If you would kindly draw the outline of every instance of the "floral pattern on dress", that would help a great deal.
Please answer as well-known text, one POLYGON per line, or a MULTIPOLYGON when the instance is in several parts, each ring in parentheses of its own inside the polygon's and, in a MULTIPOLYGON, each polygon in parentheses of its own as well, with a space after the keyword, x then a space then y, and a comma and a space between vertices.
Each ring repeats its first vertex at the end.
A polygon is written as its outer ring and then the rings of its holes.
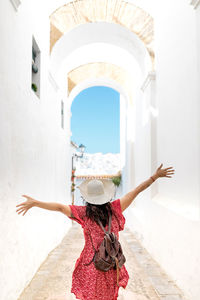
MULTIPOLYGON (((89 232, 90 232, 95 249, 98 249, 104 237, 104 233, 101 227, 94 222, 87 218, 86 213, 86 206, 70 205, 71 210, 75 218, 69 217, 70 219, 74 220, 82 226, 84 235, 85 243, 84 247, 80 255, 75 264, 75 267, 72 274, 72 283, 71 292, 74 293, 77 299, 86 300, 117 300, 119 287, 117 285, 117 270, 111 269, 109 271, 105 272, 96 269, 93 262, 88 266, 84 266, 85 263, 89 263, 93 259, 94 252, 91 241, 89 236, 89 232)), ((115 233, 118 239, 120 234, 118 232, 124 229, 125 218, 122 212, 119 198, 111 202, 112 209, 114 213, 112 216, 111 231, 115 233)), ((126 268, 124 263, 120 270, 119 277, 119 286, 126 288, 129 279, 129 275, 126 268)), ((108 230, 108 223, 104 229, 108 230)))

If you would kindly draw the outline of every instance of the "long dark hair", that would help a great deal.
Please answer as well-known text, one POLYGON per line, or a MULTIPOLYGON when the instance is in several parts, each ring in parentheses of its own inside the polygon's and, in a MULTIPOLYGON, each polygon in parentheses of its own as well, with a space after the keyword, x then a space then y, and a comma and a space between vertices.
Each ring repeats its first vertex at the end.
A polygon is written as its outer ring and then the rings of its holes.
POLYGON ((86 216, 93 221, 94 221, 99 225, 98 221, 99 219, 104 227, 108 224, 109 218, 109 214, 113 215, 112 210, 111 204, 112 203, 108 202, 104 204, 98 205, 88 203, 82 196, 81 197, 84 201, 86 204, 86 216))

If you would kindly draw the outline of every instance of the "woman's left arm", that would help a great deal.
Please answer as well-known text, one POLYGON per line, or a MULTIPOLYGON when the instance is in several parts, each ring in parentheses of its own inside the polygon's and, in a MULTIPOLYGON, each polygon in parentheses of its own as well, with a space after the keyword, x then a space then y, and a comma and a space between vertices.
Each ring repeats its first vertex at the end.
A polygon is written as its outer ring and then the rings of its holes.
POLYGON ((67 216, 71 216, 71 210, 69 206, 70 205, 64 205, 60 203, 54 202, 43 202, 35 199, 31 197, 26 195, 21 195, 27 199, 26 202, 23 202, 15 206, 17 207, 21 207, 16 210, 17 211, 19 215, 21 212, 25 212, 23 213, 23 217, 29 209, 33 207, 37 207, 49 210, 61 212, 67 215, 67 216))
POLYGON ((157 169, 155 173, 149 178, 140 184, 134 189, 126 194, 120 199, 120 203, 122 211, 123 212, 132 202, 137 196, 140 193, 144 190, 148 188, 152 183, 160 177, 171 177, 173 176, 170 176, 174 174, 174 170, 173 167, 169 167, 164 169, 162 169, 163 164, 161 164, 157 169), (152 179, 153 177, 153 181, 152 179))

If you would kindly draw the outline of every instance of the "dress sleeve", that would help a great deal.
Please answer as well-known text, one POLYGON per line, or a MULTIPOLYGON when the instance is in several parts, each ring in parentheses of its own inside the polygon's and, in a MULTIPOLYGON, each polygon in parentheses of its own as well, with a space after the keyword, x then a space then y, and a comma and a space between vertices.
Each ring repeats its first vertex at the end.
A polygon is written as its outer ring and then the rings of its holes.
POLYGON ((120 231, 124 229, 125 221, 126 221, 121 208, 120 199, 117 199, 111 202, 112 204, 113 209, 114 207, 114 213, 116 216, 118 220, 119 226, 119 231, 120 231))
POLYGON ((75 221, 84 227, 85 221, 85 216, 86 206, 70 205, 69 204, 72 213, 74 217, 69 217, 70 219, 75 221))

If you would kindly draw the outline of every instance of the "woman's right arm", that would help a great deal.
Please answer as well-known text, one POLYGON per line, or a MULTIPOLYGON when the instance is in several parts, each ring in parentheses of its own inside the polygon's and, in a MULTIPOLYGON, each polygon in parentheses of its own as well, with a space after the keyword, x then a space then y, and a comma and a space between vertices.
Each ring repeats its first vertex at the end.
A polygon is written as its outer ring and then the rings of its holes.
POLYGON ((173 167, 169 167, 164 169, 162 169, 163 164, 161 164, 157 169, 155 173, 150 177, 139 185, 134 189, 128 193, 123 196, 120 200, 121 208, 123 212, 128 206, 129 206, 139 193, 146 189, 148 187, 154 182, 151 177, 153 177, 154 180, 156 180, 160 177, 173 177, 169 175, 175 174, 174 173, 174 171, 173 167))
POLYGON ((61 212, 66 215, 70 217, 73 217, 70 206, 55 202, 45 202, 37 200, 31 197, 26 195, 21 195, 27 199, 26 202, 23 202, 15 206, 18 207, 20 207, 15 211, 19 214, 23 212, 23 217, 29 209, 33 207, 37 207, 42 208, 48 210, 56 211, 61 212))

